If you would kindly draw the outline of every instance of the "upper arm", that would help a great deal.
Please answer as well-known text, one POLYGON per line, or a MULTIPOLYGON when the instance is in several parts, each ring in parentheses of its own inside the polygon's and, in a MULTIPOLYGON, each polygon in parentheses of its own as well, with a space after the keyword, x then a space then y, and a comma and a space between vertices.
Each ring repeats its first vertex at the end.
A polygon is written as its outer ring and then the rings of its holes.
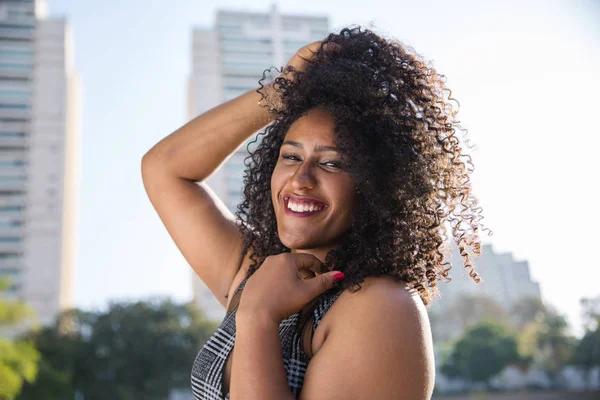
POLYGON ((317 353, 308 365, 300 398, 306 400, 400 399, 421 400, 429 399, 433 391, 435 371, 431 334, 426 310, 420 299, 413 296, 393 282, 378 280, 347 296, 340 305, 327 337, 317 353))
MULTIPOLYGON (((198 183, 174 176, 162 170, 160 165, 143 162, 142 167, 143 183, 149 198, 165 227, 186 260, 223 306, 227 304, 226 296, 243 262, 241 255, 243 241, 240 230, 236 225, 234 216, 223 203, 205 183, 198 183)), ((248 261, 248 256, 243 259, 248 261)))

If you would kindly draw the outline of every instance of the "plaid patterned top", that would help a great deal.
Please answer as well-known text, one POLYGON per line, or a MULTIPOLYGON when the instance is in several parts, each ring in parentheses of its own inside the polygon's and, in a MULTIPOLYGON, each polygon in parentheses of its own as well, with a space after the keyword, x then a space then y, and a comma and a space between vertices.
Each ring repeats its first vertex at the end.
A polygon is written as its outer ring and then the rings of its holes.
MULTIPOLYGON (((222 380, 223 372, 226 361, 233 348, 235 341, 236 325, 234 320, 237 308, 225 316, 221 324, 198 353, 192 368, 191 378, 192 390, 196 400, 229 400, 230 393, 223 394, 222 380)), ((281 322, 279 329, 282 347, 283 362, 287 374, 288 384, 293 394, 297 399, 303 384, 304 376, 309 361, 308 357, 301 348, 301 335, 298 334, 296 324, 300 313, 296 313, 281 322)), ((313 330, 317 327, 323 316, 343 291, 335 288, 321 295, 313 314, 313 330)), ((246 278, 236 290, 235 294, 244 287, 248 278, 246 278)))

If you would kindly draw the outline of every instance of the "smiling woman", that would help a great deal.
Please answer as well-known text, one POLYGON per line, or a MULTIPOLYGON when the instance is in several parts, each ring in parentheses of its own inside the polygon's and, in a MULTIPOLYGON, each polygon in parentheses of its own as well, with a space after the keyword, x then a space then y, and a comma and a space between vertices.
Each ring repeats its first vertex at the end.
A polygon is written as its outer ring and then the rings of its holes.
POLYGON ((292 252, 307 252, 324 261, 327 253, 336 248, 341 237, 351 227, 355 196, 355 186, 354 179, 342 166, 341 158, 335 146, 334 120, 325 110, 313 109, 292 124, 280 149, 280 154, 271 177, 272 202, 276 217, 279 240, 292 252))
POLYGON ((198 353, 192 371, 192 388, 197 399, 428 399, 433 391, 434 365, 431 334, 426 309, 437 292, 437 281, 448 277, 449 264, 443 258, 447 224, 475 281, 479 279, 470 263, 467 247, 480 254, 481 213, 470 187, 471 160, 463 152, 455 133, 456 113, 446 96, 445 78, 395 40, 388 40, 360 27, 347 29, 299 49, 273 82, 246 93, 204 113, 158 143, 143 157, 142 172, 147 194, 174 240, 192 267, 228 311, 220 327, 198 353), (202 181, 212 174, 234 150, 267 124, 244 174, 244 197, 234 217, 202 181))

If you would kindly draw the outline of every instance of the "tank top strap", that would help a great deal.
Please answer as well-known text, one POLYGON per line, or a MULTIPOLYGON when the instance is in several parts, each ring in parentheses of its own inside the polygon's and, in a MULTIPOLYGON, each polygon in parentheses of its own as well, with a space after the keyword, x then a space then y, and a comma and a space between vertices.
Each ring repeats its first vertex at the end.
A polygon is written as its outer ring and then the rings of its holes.
POLYGON ((325 314, 341 294, 344 291, 340 288, 334 288, 322 294, 320 300, 314 309, 313 314, 313 324, 315 330, 325 314))
POLYGON ((238 287, 234 293, 234 295, 238 293, 237 292, 244 288, 246 284, 250 277, 246 277, 241 283, 238 287))
POLYGON ((238 307, 241 295, 241 291, 245 286, 247 282, 249 279, 249 277, 246 277, 237 288, 232 296, 232 298, 227 309, 226 314, 227 315, 229 314, 238 307))

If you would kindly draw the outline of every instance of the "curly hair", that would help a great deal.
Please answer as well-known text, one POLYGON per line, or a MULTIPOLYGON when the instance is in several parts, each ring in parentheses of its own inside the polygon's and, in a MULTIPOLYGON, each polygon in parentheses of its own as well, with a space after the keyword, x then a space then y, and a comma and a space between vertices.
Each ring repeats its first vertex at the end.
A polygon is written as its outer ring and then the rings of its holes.
POLYGON ((356 182, 357 200, 351 227, 341 238, 341 244, 327 254, 324 264, 346 273, 341 287, 360 289, 360 284, 368 276, 391 276, 417 290, 425 305, 429 305, 433 294, 438 298, 437 280, 450 280, 448 272, 453 266, 444 260, 448 223, 470 276, 477 282, 481 281, 471 263, 467 247, 476 255, 481 255, 479 231, 484 229, 477 200, 471 193, 470 175, 474 168, 469 155, 465 155, 455 129, 462 129, 455 118, 458 111, 451 106, 451 91, 445 87, 445 77, 426 64, 419 55, 396 40, 386 40, 372 31, 359 27, 341 29, 340 34, 330 33, 303 71, 281 68, 272 86, 277 94, 277 103, 265 94, 265 71, 258 90, 274 118, 248 147, 250 153, 245 162, 243 199, 236 212, 236 220, 244 239, 243 256, 251 250, 248 276, 252 275, 268 256, 291 251, 279 240, 275 211, 272 205, 270 179, 278 158, 280 147, 291 124, 314 107, 326 110, 334 117, 336 143, 346 169, 356 182), (326 46, 330 41, 340 46, 326 46))

